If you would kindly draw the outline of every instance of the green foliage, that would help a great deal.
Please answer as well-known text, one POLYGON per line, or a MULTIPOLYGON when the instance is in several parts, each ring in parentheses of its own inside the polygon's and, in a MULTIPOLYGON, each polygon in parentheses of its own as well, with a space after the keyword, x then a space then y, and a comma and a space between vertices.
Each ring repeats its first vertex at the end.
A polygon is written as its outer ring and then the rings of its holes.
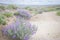
POLYGON ((5 25, 6 23, 6 21, 3 15, 0 15, 0 25, 5 25))
POLYGON ((30 11, 33 11, 33 8, 29 7, 26 7, 24 8, 30 11))
POLYGON ((45 12, 53 11, 57 11, 60 10, 60 7, 44 7, 40 9, 43 10, 45 12))
POLYGON ((7 12, 3 14, 4 16, 8 17, 12 17, 13 15, 13 13, 7 12))
POLYGON ((7 9, 17 9, 17 6, 15 5, 9 5, 8 4, 7 9))
POLYGON ((48 8, 41 8, 41 10, 44 10, 42 11, 47 12, 55 10, 56 9, 52 8, 46 7, 48 8))
POLYGON ((32 36, 36 31, 37 30, 35 26, 32 25, 28 22, 24 20, 20 20, 18 17, 19 20, 17 20, 13 23, 8 25, 4 28, 2 30, 4 35, 8 36, 9 37, 12 39, 16 39, 17 40, 17 38, 20 40, 20 39, 23 40, 28 40, 31 34, 32 36))
POLYGON ((55 9, 53 8, 47 8, 47 11, 53 11, 55 9))
POLYGON ((60 16, 60 11, 59 12, 58 10, 57 15, 60 16))
POLYGON ((25 7, 25 9, 29 9, 31 7, 25 7))
POLYGON ((36 11, 32 11, 33 14, 38 14, 38 12, 36 11))
POLYGON ((57 7, 56 10, 60 10, 60 7, 57 7))
POLYGON ((13 15, 13 13, 7 12, 3 13, 0 13, 0 25, 6 25, 6 17, 12 17, 13 15))
POLYGON ((0 9, 4 10, 6 8, 4 6, 0 5, 0 9))
POLYGON ((19 12, 15 12, 14 15, 19 15, 19 12))
POLYGON ((13 35, 13 31, 12 30, 8 30, 9 35, 13 35))

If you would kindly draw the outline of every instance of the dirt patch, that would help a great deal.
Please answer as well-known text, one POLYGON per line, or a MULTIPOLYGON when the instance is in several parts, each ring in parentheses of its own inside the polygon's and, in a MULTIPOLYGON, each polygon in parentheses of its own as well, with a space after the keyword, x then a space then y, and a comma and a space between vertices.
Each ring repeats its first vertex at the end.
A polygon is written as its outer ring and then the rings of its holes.
POLYGON ((57 35, 60 35, 59 33, 60 33, 59 29, 60 31, 60 16, 58 16, 57 17, 56 12, 44 12, 44 13, 36 15, 37 16, 32 17, 30 21, 32 25, 36 25, 37 29, 38 28, 37 32, 33 35, 32 36, 30 39, 31 40, 60 40, 60 36, 57 35))

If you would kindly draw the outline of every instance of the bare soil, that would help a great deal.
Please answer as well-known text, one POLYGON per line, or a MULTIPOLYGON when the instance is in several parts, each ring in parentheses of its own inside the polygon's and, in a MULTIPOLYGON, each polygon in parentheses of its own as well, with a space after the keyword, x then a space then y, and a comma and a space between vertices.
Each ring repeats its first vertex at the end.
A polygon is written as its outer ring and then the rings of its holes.
POLYGON ((60 40, 60 30, 59 32, 60 28, 60 16, 58 16, 57 17, 56 12, 44 12, 41 14, 37 14, 39 15, 33 16, 30 20, 30 21, 32 25, 36 25, 37 29, 38 28, 37 32, 33 35, 32 36, 29 40, 60 40))

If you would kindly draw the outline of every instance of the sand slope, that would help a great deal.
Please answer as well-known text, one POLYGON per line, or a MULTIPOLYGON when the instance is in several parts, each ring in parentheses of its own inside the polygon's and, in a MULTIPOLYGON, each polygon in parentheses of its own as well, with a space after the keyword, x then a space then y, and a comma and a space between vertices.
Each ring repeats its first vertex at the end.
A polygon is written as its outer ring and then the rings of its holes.
POLYGON ((37 16, 32 17, 30 21, 32 25, 33 24, 36 25, 37 29, 38 28, 37 32, 33 35, 32 36, 29 40, 60 40, 60 16, 58 16, 57 17, 56 12, 44 12, 44 13, 36 15, 37 16))

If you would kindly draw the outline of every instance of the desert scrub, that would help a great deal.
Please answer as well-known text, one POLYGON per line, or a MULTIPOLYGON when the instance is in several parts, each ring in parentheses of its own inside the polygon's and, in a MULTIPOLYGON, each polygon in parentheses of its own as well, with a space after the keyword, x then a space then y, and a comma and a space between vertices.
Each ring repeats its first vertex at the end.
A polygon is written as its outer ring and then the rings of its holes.
POLYGON ((0 25, 5 25, 6 23, 5 17, 2 15, 0 15, 0 25))
POLYGON ((18 13, 16 14, 20 14, 17 16, 19 16, 26 19, 30 19, 31 17, 31 13, 27 10, 22 9, 18 9, 17 11, 18 13))
POLYGON ((32 8, 28 6, 24 8, 27 10, 33 11, 32 10, 32 8))
POLYGON ((15 12, 14 15, 18 16, 19 14, 19 12, 15 12))
POLYGON ((7 9, 17 9, 17 6, 15 5, 9 5, 8 4, 7 9))
POLYGON ((7 17, 12 17, 13 15, 13 13, 9 12, 5 12, 3 15, 7 17))
POLYGON ((36 11, 31 11, 32 14, 38 14, 38 12, 36 11))
POLYGON ((0 5, 0 9, 4 10, 6 8, 4 6, 0 5))
POLYGON ((60 11, 59 12, 58 10, 57 15, 60 16, 60 11))
POLYGON ((14 39, 15 40, 19 40, 17 39, 22 40, 28 40, 30 36, 34 34, 36 31, 36 30, 35 26, 32 25, 28 22, 22 20, 20 21, 17 20, 16 22, 8 25, 4 28, 2 29, 3 35, 5 35, 9 37, 13 40, 14 39))

